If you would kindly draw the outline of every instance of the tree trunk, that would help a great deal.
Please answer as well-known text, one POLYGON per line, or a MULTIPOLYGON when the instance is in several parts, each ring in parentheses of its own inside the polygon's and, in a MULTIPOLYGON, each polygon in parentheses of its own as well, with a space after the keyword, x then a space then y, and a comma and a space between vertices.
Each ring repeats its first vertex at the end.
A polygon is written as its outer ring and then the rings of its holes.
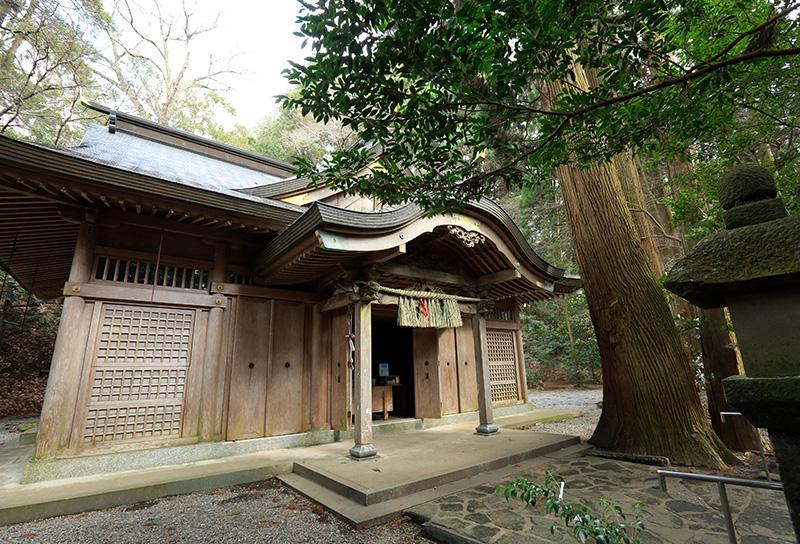
POLYGON ((621 183, 622 190, 629 207, 642 246, 652 267, 655 278, 660 278, 664 272, 664 268, 657 240, 657 234, 653 227, 653 221, 650 216, 645 196, 637 158, 631 151, 615 156, 612 160, 612 164, 616 171, 621 183))
MULTIPOLYGON (((691 367, 662 289, 640 243, 615 169, 610 163, 579 169, 565 164, 555 170, 562 189, 567 216, 572 232, 576 260, 579 266, 600 353, 603 377, 603 407, 600 420, 590 442, 599 447, 622 452, 665 456, 677 464, 718 467, 737 460, 715 434, 703 411, 691 367)), ((577 65, 574 70, 577 84, 588 89, 589 85, 582 69, 577 65)), ((545 84, 545 96, 555 97, 560 89, 555 84, 545 84)))
POLYGON ((732 340, 723 309, 701 310, 700 328, 701 332, 701 340, 709 413, 713 428, 728 448, 738 451, 753 451, 759 448, 760 437, 757 430, 742 416, 727 417, 723 424, 720 411, 739 411, 727 403, 724 394, 721 380, 727 377, 743 374, 742 369, 734 348, 731 347, 732 340))

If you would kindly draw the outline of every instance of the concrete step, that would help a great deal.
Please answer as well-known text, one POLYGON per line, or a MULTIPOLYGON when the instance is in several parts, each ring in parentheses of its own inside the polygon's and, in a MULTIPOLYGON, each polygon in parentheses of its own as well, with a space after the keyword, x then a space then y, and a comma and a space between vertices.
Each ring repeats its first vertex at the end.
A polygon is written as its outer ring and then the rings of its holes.
MULTIPOLYGON (((451 494, 506 478, 510 481, 518 477, 517 468, 513 465, 506 465, 499 468, 479 473, 467 478, 460 479, 400 497, 369 505, 361 504, 295 472, 278 477, 284 484, 306 497, 319 503, 334 515, 358 529, 365 528, 391 521, 398 518, 407 510, 416 506, 451 494)), ((579 454, 587 447, 577 444, 540 457, 528 463, 529 466, 552 462, 554 458, 568 457, 579 454)))
MULTIPOLYGON (((293 473, 361 505, 368 506, 396 499, 463 479, 470 478, 478 474, 503 468, 513 464, 579 444, 579 438, 566 436, 560 437, 553 435, 556 439, 544 444, 520 451, 509 453, 451 470, 445 469, 435 474, 416 478, 412 475, 395 485, 381 488, 372 488, 349 479, 334 470, 328 470, 314 464, 301 462, 295 463, 293 473)), ((366 465, 363 470, 370 470, 366 465)))

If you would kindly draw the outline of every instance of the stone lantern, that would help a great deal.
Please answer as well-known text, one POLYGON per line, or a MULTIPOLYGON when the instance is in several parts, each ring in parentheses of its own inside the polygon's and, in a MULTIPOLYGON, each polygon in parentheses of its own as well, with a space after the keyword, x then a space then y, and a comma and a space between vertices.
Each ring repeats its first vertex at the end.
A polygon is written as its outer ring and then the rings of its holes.
POLYGON ((768 171, 758 165, 741 165, 731 170, 723 179, 718 192, 723 209, 726 229, 708 236, 673 267, 665 281, 665 288, 702 308, 729 307, 746 374, 724 379, 723 385, 727 401, 741 411, 754 426, 768 429, 774 448, 795 533, 800 541, 800 438, 800 217, 788 217, 784 204, 778 197, 774 180, 768 171))

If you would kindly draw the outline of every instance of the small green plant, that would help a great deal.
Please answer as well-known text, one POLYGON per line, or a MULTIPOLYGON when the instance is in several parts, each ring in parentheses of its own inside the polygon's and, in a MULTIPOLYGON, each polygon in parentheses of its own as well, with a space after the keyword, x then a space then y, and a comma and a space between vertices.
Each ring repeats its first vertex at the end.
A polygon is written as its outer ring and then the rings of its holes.
MULTIPOLYGON (((534 507, 542 503, 545 512, 563 520, 566 528, 570 529, 576 540, 582 544, 642 544, 637 536, 645 527, 641 517, 648 514, 642 502, 633 505, 632 521, 628 522, 628 517, 619 505, 602 498, 595 501, 600 513, 594 513, 585 506, 568 503, 562 499, 564 479, 560 476, 547 471, 543 485, 539 485, 524 478, 519 479, 506 485, 497 487, 496 492, 503 495, 507 500, 518 499, 534 507)), ((553 535, 556 530, 556 522, 549 528, 553 535)))

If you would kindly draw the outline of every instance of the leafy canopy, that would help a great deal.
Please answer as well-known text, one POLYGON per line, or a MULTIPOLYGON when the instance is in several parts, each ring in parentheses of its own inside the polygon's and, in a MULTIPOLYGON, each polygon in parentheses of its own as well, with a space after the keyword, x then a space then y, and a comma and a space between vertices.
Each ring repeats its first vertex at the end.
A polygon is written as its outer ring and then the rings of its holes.
POLYGON ((292 64, 286 77, 301 88, 300 96, 282 97, 283 102, 325 123, 336 119, 359 133, 364 142, 379 144, 383 152, 382 167, 365 176, 351 176, 375 159, 364 147, 333 153, 320 166, 300 158, 303 174, 345 190, 377 196, 389 204, 413 200, 430 209, 448 209, 487 193, 495 179, 513 182, 528 168, 602 161, 627 148, 651 150, 669 147, 682 150, 732 117, 736 108, 763 92, 761 76, 793 78, 798 48, 798 4, 765 0, 497 0, 323 0, 314 4, 303 2, 298 20, 312 52, 304 64, 292 64), (589 75, 589 90, 576 83, 574 72, 577 64, 589 75), (546 89, 559 89, 554 97, 546 89))

